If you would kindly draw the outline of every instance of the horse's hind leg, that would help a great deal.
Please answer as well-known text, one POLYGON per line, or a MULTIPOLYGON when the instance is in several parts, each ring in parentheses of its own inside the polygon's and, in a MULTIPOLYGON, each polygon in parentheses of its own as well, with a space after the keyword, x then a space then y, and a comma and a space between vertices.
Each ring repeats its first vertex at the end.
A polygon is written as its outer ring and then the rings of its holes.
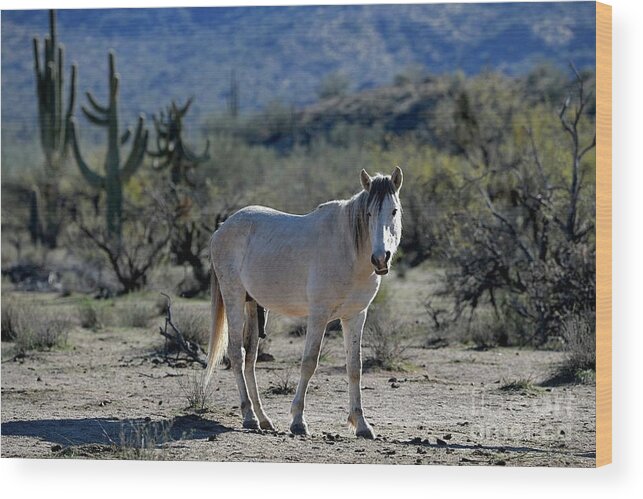
POLYGON ((254 409, 258 417, 261 429, 271 430, 275 430, 274 425, 264 411, 258 392, 255 371, 255 367, 257 358, 259 339, 259 332, 257 302, 251 301, 246 303, 246 319, 244 331, 245 359, 245 366, 244 373, 249 395, 252 401, 254 409))
POLYGON ((243 420, 243 427, 250 429, 259 429, 259 422, 255 414, 253 406, 244 374, 245 355, 244 346, 244 323, 245 315, 244 311, 245 301, 245 290, 241 289, 237 290, 231 290, 228 286, 227 290, 222 288, 222 294, 226 309, 229 339, 228 348, 228 355, 237 384, 240 396, 241 408, 243 420))

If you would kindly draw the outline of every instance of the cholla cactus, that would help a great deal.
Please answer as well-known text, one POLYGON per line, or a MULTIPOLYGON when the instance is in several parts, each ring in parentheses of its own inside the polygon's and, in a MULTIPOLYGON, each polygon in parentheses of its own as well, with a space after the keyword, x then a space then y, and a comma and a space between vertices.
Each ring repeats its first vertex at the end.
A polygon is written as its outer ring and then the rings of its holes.
POLYGON ((183 130, 183 118, 188 111, 192 102, 191 97, 184 106, 180 107, 173 101, 167 109, 167 113, 161 112, 158 118, 154 116, 154 121, 157 135, 156 139, 157 151, 148 151, 149 155, 155 158, 153 167, 159 170, 170 168, 170 180, 175 186, 183 182, 193 187, 188 175, 188 171, 200 163, 209 159, 209 140, 201 156, 196 154, 183 142, 182 134, 183 130))

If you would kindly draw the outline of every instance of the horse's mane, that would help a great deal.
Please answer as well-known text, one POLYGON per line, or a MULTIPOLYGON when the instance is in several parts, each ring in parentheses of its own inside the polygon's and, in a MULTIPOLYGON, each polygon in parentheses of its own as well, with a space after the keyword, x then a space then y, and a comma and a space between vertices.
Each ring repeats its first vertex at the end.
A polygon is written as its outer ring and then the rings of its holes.
POLYGON ((390 177, 379 174, 371 178, 371 186, 368 192, 363 190, 346 202, 346 211, 349 221, 349 226, 352 232, 355 249, 359 252, 368 234, 369 224, 367 214, 370 207, 373 206, 379 212, 385 198, 390 195, 396 198, 396 189, 390 177))

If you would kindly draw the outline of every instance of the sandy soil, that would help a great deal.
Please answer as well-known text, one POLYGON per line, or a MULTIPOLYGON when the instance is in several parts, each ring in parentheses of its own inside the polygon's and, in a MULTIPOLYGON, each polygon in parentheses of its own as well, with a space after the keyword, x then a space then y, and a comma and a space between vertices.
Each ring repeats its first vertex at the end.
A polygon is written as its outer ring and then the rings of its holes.
POLYGON ((274 333, 270 350, 277 360, 258 364, 258 378, 266 409, 281 432, 246 431, 241 428, 237 391, 230 371, 220 369, 216 374, 208 411, 199 413, 188 409, 185 388, 200 369, 182 362, 170 367, 153 354, 163 343, 155 329, 105 328, 96 333, 78 328, 70 333, 68 349, 29 354, 23 358, 12 358, 9 345, 3 343, 1 457, 147 458, 152 459, 231 461, 537 466, 593 466, 595 461, 595 387, 584 385, 544 388, 535 386, 511 391, 500 390, 506 383, 530 378, 535 384, 545 379, 561 356, 558 352, 506 349, 475 351, 459 345, 433 350, 412 347, 407 352, 414 371, 397 373, 368 371, 363 378, 365 412, 379 437, 374 442, 355 438, 346 424, 348 395, 340 333, 328 338, 327 353, 312 381, 306 414, 313 437, 294 437, 288 433, 288 412, 292 396, 269 393, 270 387, 298 377, 298 362, 304 339, 274 333), (144 440, 144 451, 130 449, 144 440))

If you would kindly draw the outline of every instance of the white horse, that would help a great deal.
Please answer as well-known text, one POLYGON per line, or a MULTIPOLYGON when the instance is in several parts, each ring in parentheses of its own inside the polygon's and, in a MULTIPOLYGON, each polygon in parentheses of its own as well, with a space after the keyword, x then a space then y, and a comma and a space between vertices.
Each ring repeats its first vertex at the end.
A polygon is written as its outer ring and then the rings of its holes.
POLYGON ((348 200, 331 201, 304 215, 292 215, 261 206, 249 206, 233 214, 213 235, 210 241, 212 316, 206 383, 227 349, 240 394, 243 428, 275 429, 264 411, 257 388, 255 369, 260 324, 258 316, 265 308, 288 316, 307 317, 307 331, 299 382, 291 408, 292 421, 289 430, 294 434, 309 434, 304 414, 305 398, 309 382, 317 366, 321 344, 327 324, 334 319, 341 319, 347 358, 350 406, 348 421, 355 428, 357 437, 374 438, 373 430, 364 417, 361 399, 361 339, 368 308, 379 288, 380 276, 388 273, 392 256, 398 247, 401 235, 401 208, 399 193, 403 178, 401 169, 397 166, 391 176, 370 176, 365 170, 361 171, 362 191, 348 200))

